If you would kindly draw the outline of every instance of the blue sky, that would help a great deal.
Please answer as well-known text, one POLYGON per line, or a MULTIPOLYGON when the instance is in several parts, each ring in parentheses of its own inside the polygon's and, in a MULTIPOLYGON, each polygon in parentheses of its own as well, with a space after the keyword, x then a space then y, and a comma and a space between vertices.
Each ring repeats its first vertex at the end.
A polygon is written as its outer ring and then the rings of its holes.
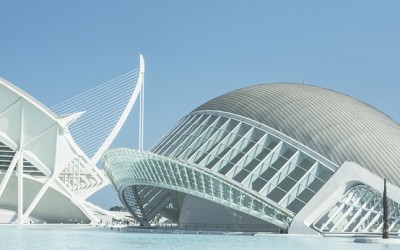
MULTIPOLYGON (((0 76, 21 88, 46 105, 51 106, 124 73, 138 66, 138 54, 142 52, 146 61, 145 147, 149 148, 186 114, 209 99, 235 89, 260 83, 283 82, 295 82, 315 85, 335 90, 355 97, 377 108, 399 122, 400 65, 400 2, 395 0, 381 1, 292 1, 242 0, 162 1, 143 0, 109 1, 22 1, 0 0, 0 76)), ((137 147, 137 107, 113 146, 137 147)), ((119 202, 111 188, 107 188, 90 199, 96 203, 107 208, 119 202)))

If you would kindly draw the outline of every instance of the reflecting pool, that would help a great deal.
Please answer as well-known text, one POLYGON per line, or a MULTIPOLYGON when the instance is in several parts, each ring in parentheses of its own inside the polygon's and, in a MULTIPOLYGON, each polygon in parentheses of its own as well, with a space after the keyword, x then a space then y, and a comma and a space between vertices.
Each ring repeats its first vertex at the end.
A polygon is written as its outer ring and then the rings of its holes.
POLYGON ((331 249, 350 249, 355 250, 360 249, 399 249, 399 246, 392 245, 372 244, 365 244, 353 243, 353 239, 349 238, 330 238, 306 236, 272 235, 253 236, 243 235, 170 234, 144 233, 128 232, 84 225, 0 225, 0 248, 3 249, 167 249, 175 249, 206 250, 217 249, 221 250, 228 249, 320 249, 328 250, 331 249))

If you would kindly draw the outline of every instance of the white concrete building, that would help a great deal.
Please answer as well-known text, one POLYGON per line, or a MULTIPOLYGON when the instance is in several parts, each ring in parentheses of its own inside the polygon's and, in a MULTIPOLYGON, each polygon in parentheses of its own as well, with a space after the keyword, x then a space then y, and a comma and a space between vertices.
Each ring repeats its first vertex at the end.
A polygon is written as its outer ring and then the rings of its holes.
POLYGON ((109 182, 103 171, 98 169, 96 165, 104 151, 109 147, 121 128, 142 88, 144 72, 144 61, 140 55, 140 68, 126 74, 66 101, 50 109, 45 106, 23 91, 0 77, 0 223, 23 223, 36 222, 59 223, 77 222, 82 223, 97 222, 96 214, 102 210, 84 200, 109 182))
POLYGON ((122 148, 109 150, 103 157, 105 169, 122 201, 138 221, 145 225, 159 213, 176 222, 182 228, 265 231, 297 233, 376 233, 382 230, 382 202, 383 178, 388 179, 389 215, 390 232, 398 233, 400 229, 400 125, 372 107, 353 98, 330 90, 303 84, 280 83, 258 85, 233 91, 218 97, 202 105, 188 114, 148 152, 122 148))

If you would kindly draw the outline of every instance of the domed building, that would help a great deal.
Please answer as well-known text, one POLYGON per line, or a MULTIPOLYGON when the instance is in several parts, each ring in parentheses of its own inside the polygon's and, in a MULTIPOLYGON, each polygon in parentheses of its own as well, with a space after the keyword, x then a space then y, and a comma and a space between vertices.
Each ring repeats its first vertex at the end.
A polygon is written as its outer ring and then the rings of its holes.
POLYGON ((159 214, 172 220, 184 229, 259 231, 299 233, 374 233, 382 231, 383 221, 382 201, 383 179, 388 179, 387 190, 389 201, 389 231, 397 234, 400 229, 400 126, 389 117, 372 107, 349 96, 330 90, 310 85, 287 83, 257 85, 236 90, 212 99, 188 114, 148 152, 122 148, 109 150, 103 157, 104 167, 125 206, 141 224, 146 225, 159 214))

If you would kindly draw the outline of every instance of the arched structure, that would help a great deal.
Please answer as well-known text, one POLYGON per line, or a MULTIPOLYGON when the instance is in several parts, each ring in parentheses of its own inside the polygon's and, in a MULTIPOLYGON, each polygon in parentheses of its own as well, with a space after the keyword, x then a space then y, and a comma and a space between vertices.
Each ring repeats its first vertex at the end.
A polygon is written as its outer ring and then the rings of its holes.
POLYGON ((400 126, 390 118, 370 106, 350 97, 330 90, 303 84, 281 83, 258 85, 237 90, 218 97, 200 106, 186 116, 148 152, 140 152, 130 149, 112 149, 104 155, 105 170, 126 206, 139 221, 146 225, 156 214, 162 214, 179 223, 181 227, 200 227, 226 229, 251 225, 249 230, 286 231, 293 233, 341 233, 346 232, 361 233, 378 232, 381 227, 382 208, 379 204, 383 178, 390 180, 388 191, 390 200, 390 231, 397 232, 400 228, 399 192, 400 176, 400 126))
POLYGON ((26 223, 28 219, 56 223, 74 221, 87 223, 98 221, 95 212, 96 208, 84 200, 89 196, 109 183, 103 171, 97 168, 96 164, 101 154, 109 147, 125 121, 142 87, 144 68, 144 61, 140 55, 140 66, 136 73, 136 77, 132 74, 122 83, 126 85, 114 85, 122 80, 110 82, 83 94, 58 106, 62 108, 58 115, 20 89, 3 79, 0 79, 0 211, 0 219, 1 223, 13 222, 26 223), (129 89, 122 89, 123 97, 118 98, 118 102, 123 98, 125 102, 116 104, 108 97, 109 102, 100 104, 104 106, 101 111, 111 113, 108 117, 101 120, 106 129, 98 130, 98 119, 103 117, 102 113, 97 110, 93 113, 90 105, 74 109, 73 104, 93 104, 94 98, 90 98, 94 92, 99 97, 116 93, 125 86, 129 89), (98 145, 90 156, 81 145, 88 141, 93 142, 91 138, 95 138, 98 145), (78 129, 72 129, 75 123, 79 125, 80 116, 84 125, 77 128, 84 129, 86 138, 78 138, 80 143, 75 142, 74 135, 82 135, 78 129), (110 92, 104 87, 109 85, 117 92, 110 92))

